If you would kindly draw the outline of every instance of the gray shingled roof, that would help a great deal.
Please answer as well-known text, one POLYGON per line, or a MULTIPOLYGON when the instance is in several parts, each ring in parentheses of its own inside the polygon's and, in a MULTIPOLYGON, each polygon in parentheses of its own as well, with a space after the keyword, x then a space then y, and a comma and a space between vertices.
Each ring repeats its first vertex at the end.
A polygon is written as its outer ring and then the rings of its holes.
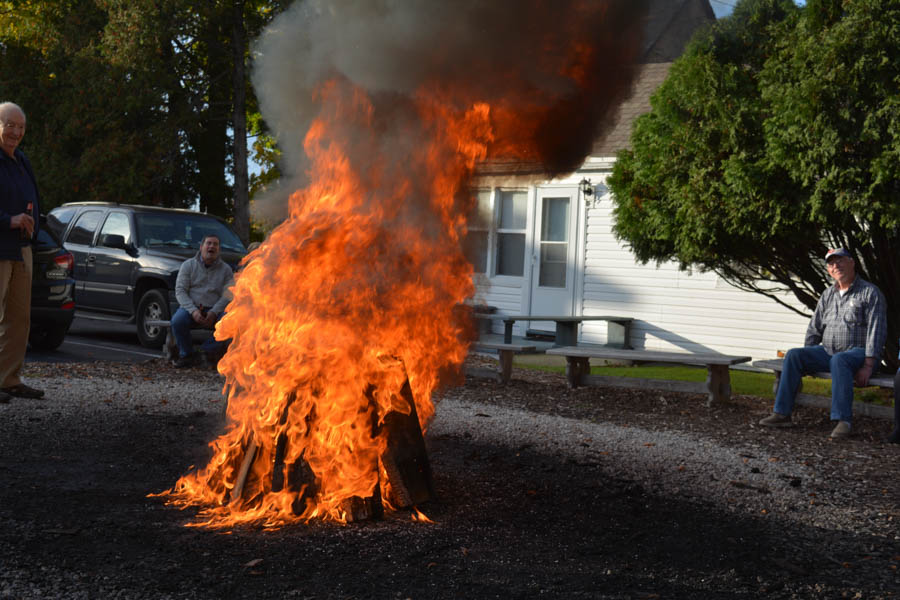
POLYGON ((656 0, 651 3, 645 28, 646 33, 642 63, 629 96, 620 106, 615 118, 594 144, 592 155, 599 157, 612 157, 619 150, 629 147, 632 124, 638 116, 650 111, 650 96, 665 79, 672 62, 682 54, 687 43, 698 29, 716 20, 708 0, 656 0))
POLYGON ((630 147, 630 139, 633 122, 639 116, 650 111, 650 96, 665 79, 672 63, 649 63, 641 66, 632 89, 631 95, 621 104, 615 119, 593 146, 592 155, 599 157, 607 157, 614 156, 618 150, 630 147))

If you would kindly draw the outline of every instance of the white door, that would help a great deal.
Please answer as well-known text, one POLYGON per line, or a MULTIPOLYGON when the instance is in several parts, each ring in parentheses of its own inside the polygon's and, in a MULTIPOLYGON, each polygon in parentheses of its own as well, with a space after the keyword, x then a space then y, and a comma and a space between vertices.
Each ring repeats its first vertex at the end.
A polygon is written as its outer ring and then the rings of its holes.
MULTIPOLYGON (((576 250, 575 246, 578 212, 576 202, 578 188, 537 189, 535 219, 530 314, 538 315, 568 316, 573 314, 575 302, 575 268, 576 250)), ((555 330, 554 322, 532 322, 530 328, 549 331, 555 330)))

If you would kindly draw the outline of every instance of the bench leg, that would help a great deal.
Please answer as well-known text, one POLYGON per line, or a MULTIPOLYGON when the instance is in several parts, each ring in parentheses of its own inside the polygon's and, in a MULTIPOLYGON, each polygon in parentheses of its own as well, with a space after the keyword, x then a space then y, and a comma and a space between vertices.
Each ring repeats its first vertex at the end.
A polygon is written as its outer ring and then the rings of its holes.
POLYGON ((555 342, 555 346, 561 347, 570 346, 577 346, 577 342, 578 322, 574 322, 556 321, 555 342))
POLYGON ((168 361, 173 361, 178 355, 177 345, 170 326, 167 330, 167 334, 163 349, 163 357, 168 361))
MULTIPOLYGON (((777 396, 778 388, 780 384, 782 372, 780 371, 774 371, 773 396, 777 396)), ((798 385, 797 391, 796 393, 798 394, 802 392, 802 378, 798 385)))
POLYGON ((731 392, 729 368, 727 365, 708 365, 708 376, 706 382, 707 388, 709 393, 708 396, 707 406, 711 406, 715 403, 726 401, 730 399, 731 392))
POLYGON ((514 320, 504 320, 504 334, 503 343, 508 344, 512 343, 512 338, 513 326, 515 322, 514 320))
POLYGON ((569 388, 574 389, 581 385, 583 377, 590 373, 590 369, 589 358, 583 357, 566 357, 566 375, 569 388))
POLYGON ((498 349, 500 370, 500 382, 506 384, 510 380, 511 376, 514 351, 501 349, 499 351, 498 349))

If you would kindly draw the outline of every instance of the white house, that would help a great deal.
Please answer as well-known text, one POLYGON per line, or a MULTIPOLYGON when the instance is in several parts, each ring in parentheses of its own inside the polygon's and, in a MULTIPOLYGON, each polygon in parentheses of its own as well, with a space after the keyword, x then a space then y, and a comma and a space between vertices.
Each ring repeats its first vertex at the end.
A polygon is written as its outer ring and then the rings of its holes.
MULTIPOLYGON (((808 319, 759 294, 738 290, 713 273, 682 272, 676 264, 638 264, 628 248, 613 236, 612 199, 605 185, 618 150, 628 145, 633 118, 650 110, 649 96, 664 79, 672 61, 680 54, 694 30, 715 18, 707 0, 662 0, 654 3, 647 26, 648 35, 641 70, 630 98, 621 105, 616 121, 595 144, 591 155, 577 172, 563 179, 518 185, 523 165, 486 165, 479 180, 479 219, 471 224, 470 255, 475 265, 476 302, 496 306, 501 314, 610 315, 633 318, 631 345, 636 348, 695 352, 708 351, 746 355, 758 359, 775 357, 777 351, 802 344, 808 319), (593 193, 587 195, 584 181, 589 179, 593 193)), ((579 339, 589 343, 607 343, 607 325, 601 321, 585 321, 579 339)), ((517 322, 514 334, 525 335, 527 329, 552 331, 553 323, 517 322)), ((783 299, 793 306, 802 307, 791 295, 783 299)))

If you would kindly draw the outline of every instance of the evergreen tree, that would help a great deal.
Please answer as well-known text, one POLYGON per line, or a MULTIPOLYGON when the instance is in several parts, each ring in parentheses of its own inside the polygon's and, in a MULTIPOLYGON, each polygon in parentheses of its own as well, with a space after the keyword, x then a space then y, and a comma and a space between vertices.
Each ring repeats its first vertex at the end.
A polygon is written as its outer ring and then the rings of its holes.
POLYGON ((860 274, 880 287, 888 299, 890 332, 885 359, 896 364, 898 324, 898 269, 892 253, 898 242, 900 209, 897 200, 900 117, 900 8, 893 0, 811 0, 800 9, 788 0, 742 0, 731 15, 694 40, 651 100, 652 111, 635 121, 631 149, 620 153, 609 183, 615 197, 616 236, 630 244, 640 262, 677 260, 683 268, 713 270, 737 287, 769 295, 789 289, 809 310, 830 282, 822 259, 828 247, 843 246, 855 253, 860 274))

